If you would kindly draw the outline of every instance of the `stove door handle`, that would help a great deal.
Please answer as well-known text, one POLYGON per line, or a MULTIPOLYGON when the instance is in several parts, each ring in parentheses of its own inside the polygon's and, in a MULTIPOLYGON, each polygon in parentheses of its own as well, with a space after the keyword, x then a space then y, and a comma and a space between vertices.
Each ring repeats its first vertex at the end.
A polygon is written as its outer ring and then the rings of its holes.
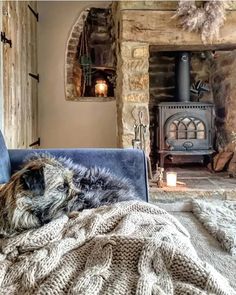
POLYGON ((187 150, 189 150, 193 147, 193 143, 191 141, 187 141, 183 143, 183 147, 187 150))

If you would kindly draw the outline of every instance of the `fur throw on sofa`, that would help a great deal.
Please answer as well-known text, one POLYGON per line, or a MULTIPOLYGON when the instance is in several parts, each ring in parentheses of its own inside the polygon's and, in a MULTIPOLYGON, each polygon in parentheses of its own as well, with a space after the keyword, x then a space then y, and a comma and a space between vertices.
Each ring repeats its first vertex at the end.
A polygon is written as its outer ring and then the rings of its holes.
POLYGON ((70 206, 69 211, 80 211, 84 209, 96 208, 100 206, 111 204, 124 201, 136 200, 140 200, 135 189, 128 179, 119 177, 115 175, 115 166, 113 174, 110 170, 94 166, 88 168, 74 163, 69 159, 59 158, 58 160, 64 164, 67 167, 73 171, 73 182, 76 187, 80 192, 77 197, 70 202, 70 206))
POLYGON ((85 174, 84 172, 83 175, 77 173, 80 169, 75 171, 75 182, 77 187, 81 189, 81 193, 77 199, 77 201, 73 204, 72 208, 76 210, 95 208, 100 206, 114 203, 124 201, 135 200, 139 199, 136 192, 134 188, 127 179, 123 178, 119 178, 109 171, 104 169, 101 169, 97 167, 93 167, 85 170, 85 174))

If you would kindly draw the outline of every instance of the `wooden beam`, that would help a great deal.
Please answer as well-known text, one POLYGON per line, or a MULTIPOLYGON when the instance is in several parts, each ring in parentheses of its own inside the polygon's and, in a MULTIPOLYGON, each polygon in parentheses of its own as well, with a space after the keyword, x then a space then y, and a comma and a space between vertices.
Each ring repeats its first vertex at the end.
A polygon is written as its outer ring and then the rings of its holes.
POLYGON ((203 44, 200 35, 194 32, 188 32, 183 30, 178 20, 174 18, 174 11, 153 11, 125 10, 121 12, 120 41, 126 41, 143 42, 151 45, 155 45, 163 48, 168 46, 168 48, 172 46, 179 47, 179 51, 188 47, 192 50, 207 50, 207 48, 216 49, 220 48, 223 49, 236 49, 236 11, 232 11, 228 12, 225 24, 220 31, 220 37, 213 41, 213 43, 203 44))
POLYGON ((147 10, 170 10, 176 10, 177 6, 177 1, 120 1, 119 4, 120 9, 123 10, 131 9, 147 10))
MULTIPOLYGON (((170 10, 174 11, 177 9, 178 5, 178 1, 153 1, 147 0, 149 1, 119 1, 119 9, 122 10, 160 10, 164 11, 165 10, 170 11, 170 10)), ((231 7, 227 10, 236 10, 236 1, 233 1, 231 7)), ((205 1, 196 1, 196 3, 197 7, 201 7, 205 1)))

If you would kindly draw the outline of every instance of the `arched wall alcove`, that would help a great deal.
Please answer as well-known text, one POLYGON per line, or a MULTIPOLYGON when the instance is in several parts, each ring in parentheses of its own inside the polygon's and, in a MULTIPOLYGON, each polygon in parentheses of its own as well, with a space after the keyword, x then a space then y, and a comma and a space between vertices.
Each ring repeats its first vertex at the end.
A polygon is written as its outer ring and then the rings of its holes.
POLYGON ((65 56, 65 92, 66 100, 75 101, 109 101, 114 99, 115 77, 115 53, 112 11, 110 7, 105 8, 97 7, 90 7, 82 12, 72 27, 67 42, 65 56), (106 91, 104 92, 98 90, 105 86, 106 91))

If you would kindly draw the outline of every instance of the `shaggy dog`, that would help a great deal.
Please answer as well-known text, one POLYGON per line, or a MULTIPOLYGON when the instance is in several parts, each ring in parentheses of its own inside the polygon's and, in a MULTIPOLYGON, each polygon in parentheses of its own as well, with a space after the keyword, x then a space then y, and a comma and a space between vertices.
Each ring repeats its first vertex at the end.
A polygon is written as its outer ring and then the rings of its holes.
POLYGON ((9 181, 0 192, 0 235, 7 236, 13 235, 27 229, 38 227, 63 214, 101 206, 118 202, 137 199, 137 195, 132 185, 125 179, 118 178, 106 170, 98 168, 87 168, 83 166, 74 164, 71 160, 63 158, 56 159, 49 155, 42 155, 38 154, 29 158, 21 170, 14 174, 9 181))
POLYGON ((37 156, 35 155, 26 162, 22 169, 13 175, 8 183, 3 188, 0 192, 0 235, 5 236, 9 236, 31 228, 36 228, 58 217, 67 211, 68 201, 78 194, 78 191, 73 184, 73 172, 67 168, 61 163, 52 157, 45 155, 37 156))
POLYGON ((96 167, 86 168, 80 165, 76 165, 72 168, 73 172, 73 182, 75 186, 80 192, 79 194, 68 203, 68 210, 71 211, 81 211, 79 210, 94 208, 115 203, 118 202, 134 200, 140 200, 134 188, 127 179, 118 177, 113 174, 108 170, 96 167))

